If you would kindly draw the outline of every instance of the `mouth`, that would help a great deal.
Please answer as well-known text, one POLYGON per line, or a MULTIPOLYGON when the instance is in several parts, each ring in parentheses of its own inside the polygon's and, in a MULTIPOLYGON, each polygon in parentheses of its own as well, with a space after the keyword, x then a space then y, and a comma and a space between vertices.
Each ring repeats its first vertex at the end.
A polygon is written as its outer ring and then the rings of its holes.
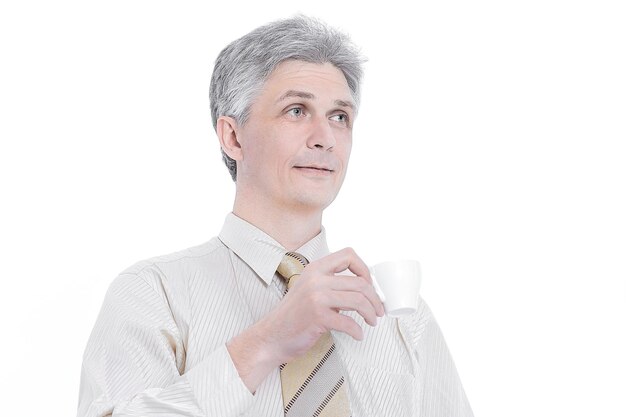
POLYGON ((318 166, 295 166, 295 168, 304 169, 311 169, 324 171, 333 172, 335 171, 329 168, 318 166))
POLYGON ((319 166, 314 166, 310 165, 312 166, 295 166, 294 168, 301 172, 302 172, 315 175, 329 175, 335 172, 335 171, 327 167, 319 166))

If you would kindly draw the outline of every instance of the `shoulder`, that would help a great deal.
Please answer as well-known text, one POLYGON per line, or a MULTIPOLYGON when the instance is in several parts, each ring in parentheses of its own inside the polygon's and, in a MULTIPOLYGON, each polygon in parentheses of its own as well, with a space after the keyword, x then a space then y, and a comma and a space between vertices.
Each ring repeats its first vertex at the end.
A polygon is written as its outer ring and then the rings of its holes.
POLYGON ((195 262, 199 259, 209 257, 213 254, 221 249, 226 249, 225 245, 217 238, 214 238, 209 241, 202 244, 178 251, 141 260, 123 270, 119 275, 142 275, 156 267, 172 264, 176 264, 180 265, 195 262))
POLYGON ((172 287, 183 285, 187 278, 201 269, 205 269, 228 256, 228 249, 218 238, 215 237, 205 243, 174 252, 145 259, 135 263, 121 271, 111 285, 112 289, 132 285, 142 287, 149 287, 158 292, 163 292, 172 287))

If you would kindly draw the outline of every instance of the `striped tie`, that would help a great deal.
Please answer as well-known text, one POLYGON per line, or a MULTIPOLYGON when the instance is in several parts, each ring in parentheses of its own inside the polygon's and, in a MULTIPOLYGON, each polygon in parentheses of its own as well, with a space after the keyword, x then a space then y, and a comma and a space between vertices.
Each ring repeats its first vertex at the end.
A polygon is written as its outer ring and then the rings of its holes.
MULTIPOLYGON (((285 417, 303 417, 307 416, 322 417, 350 417, 350 410, 347 392, 347 385, 342 374, 342 365, 329 331, 319 338, 315 345, 304 355, 286 364, 281 365, 280 370, 285 417)), ((285 255, 278 268, 278 273, 286 279, 288 290, 292 287, 304 268, 308 263, 305 257, 295 252, 290 252, 285 255)))

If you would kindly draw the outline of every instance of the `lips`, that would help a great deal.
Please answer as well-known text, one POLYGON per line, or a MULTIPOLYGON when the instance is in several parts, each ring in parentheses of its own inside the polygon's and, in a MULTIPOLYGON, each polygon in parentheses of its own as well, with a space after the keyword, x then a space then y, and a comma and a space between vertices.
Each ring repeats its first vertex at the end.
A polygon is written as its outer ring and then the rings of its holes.
POLYGON ((314 165, 305 164, 295 166, 294 167, 298 173, 305 176, 305 177, 318 179, 323 178, 334 178, 336 172, 327 165, 321 165, 313 164, 314 165))
POLYGON ((306 169, 312 169, 316 170, 329 172, 333 172, 334 170, 327 167, 321 166, 308 165, 306 166, 295 166, 295 168, 306 169))

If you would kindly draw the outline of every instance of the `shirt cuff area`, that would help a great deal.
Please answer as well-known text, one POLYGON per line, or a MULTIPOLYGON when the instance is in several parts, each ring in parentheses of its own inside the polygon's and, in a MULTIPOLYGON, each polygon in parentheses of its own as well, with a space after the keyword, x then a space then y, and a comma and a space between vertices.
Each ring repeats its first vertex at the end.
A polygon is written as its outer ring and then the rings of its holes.
POLYGON ((254 397, 242 381, 232 360, 225 344, 224 344, 196 366, 184 374, 187 379, 197 400, 198 404, 207 416, 235 416, 244 412, 252 405, 254 397))

